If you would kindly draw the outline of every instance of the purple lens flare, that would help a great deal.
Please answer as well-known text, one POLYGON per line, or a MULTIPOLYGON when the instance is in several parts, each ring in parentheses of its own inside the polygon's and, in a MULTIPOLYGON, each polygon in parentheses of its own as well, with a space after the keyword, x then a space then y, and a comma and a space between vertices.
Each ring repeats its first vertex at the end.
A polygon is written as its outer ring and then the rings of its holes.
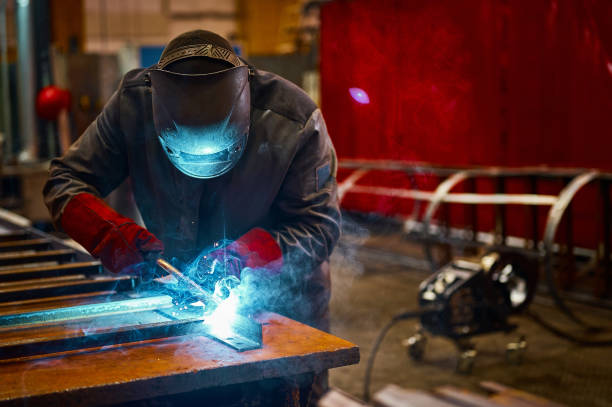
POLYGON ((370 100, 368 95, 363 89, 354 87, 355 88, 349 88, 349 92, 352 98, 357 102, 361 104, 369 104, 370 100))

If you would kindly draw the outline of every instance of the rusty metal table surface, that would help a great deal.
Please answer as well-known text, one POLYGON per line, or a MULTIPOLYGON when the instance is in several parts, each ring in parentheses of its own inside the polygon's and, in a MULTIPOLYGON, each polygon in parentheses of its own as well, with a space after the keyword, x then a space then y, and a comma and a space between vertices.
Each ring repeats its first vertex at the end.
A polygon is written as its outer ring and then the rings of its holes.
POLYGON ((256 317, 263 325, 263 348, 240 353, 208 337, 194 335, 168 338, 82 350, 0 361, 0 405, 95 405, 114 404, 205 389, 291 376, 357 363, 359 359, 359 350, 357 346, 347 341, 274 313, 262 313, 256 317))

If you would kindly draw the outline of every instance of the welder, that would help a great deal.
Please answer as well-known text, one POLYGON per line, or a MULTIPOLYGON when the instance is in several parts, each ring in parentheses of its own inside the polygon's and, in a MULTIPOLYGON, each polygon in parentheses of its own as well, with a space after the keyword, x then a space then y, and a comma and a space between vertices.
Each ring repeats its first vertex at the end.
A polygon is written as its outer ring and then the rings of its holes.
POLYGON ((139 266, 158 256, 188 263, 206 248, 216 247, 206 255, 233 269, 228 273, 239 276, 242 269, 261 270, 278 278, 277 289, 262 295, 266 300, 262 306, 324 330, 328 330, 328 307, 330 288, 328 259, 340 233, 340 216, 337 199, 336 156, 321 113, 314 102, 298 87, 274 74, 256 69, 237 56, 227 40, 209 31, 197 30, 179 35, 165 47, 158 63, 150 68, 133 70, 127 73, 99 116, 61 158, 52 161, 43 196, 56 224, 113 272, 136 272, 147 269, 139 266), (146 229, 107 206, 103 199, 129 176, 134 196, 146 229), (232 261, 224 262, 226 256, 232 256, 232 261))

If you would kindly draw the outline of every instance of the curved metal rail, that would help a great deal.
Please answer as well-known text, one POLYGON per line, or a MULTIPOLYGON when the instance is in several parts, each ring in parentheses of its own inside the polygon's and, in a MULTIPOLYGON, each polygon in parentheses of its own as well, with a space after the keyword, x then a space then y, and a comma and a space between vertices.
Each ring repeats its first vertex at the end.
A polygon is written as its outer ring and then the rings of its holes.
POLYGON ((425 248, 425 254, 432 270, 433 271, 437 269, 437 265, 433 256, 429 236, 430 224, 433 216, 444 199, 447 194, 458 184, 470 177, 471 173, 468 171, 459 171, 448 178, 441 183, 439 185, 436 189, 426 209, 422 224, 423 224, 422 234, 425 241, 424 250, 425 248))
POLYGON ((547 283, 549 287, 550 293, 555 303, 563 313, 567 315, 570 319, 579 324, 585 326, 590 326, 576 315, 567 305, 559 293, 555 281, 552 262, 554 239, 560 223, 570 203, 578 192, 586 185, 598 177, 599 171, 592 171, 575 177, 560 193, 557 200, 551 208, 549 212, 543 239, 544 249, 545 268, 547 283))

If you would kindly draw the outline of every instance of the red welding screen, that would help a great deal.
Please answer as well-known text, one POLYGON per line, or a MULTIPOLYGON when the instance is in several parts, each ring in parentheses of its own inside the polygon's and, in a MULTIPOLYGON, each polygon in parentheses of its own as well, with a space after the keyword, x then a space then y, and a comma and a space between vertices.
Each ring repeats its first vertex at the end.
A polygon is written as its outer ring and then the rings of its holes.
MULTIPOLYGON (((542 165, 570 167, 597 167, 611 171, 612 131, 612 2, 605 0, 549 0, 543 1, 455 0, 335 0, 322 7, 321 46, 321 74, 322 108, 340 159, 355 158, 415 160, 447 165, 496 165, 509 166, 542 165)), ((349 194, 343 204, 348 208, 393 213, 410 211, 410 203, 349 194)), ((588 216, 585 203, 579 202, 574 212, 577 221, 588 216)), ((389 175, 376 177, 373 183, 397 185, 398 180, 389 175)), ((582 222, 580 234, 584 237, 593 232, 595 225, 582 222)), ((513 221, 511 233, 524 234, 526 225, 513 221)), ((513 192, 524 192, 526 186, 512 185, 513 192)), ((556 192, 563 184, 541 187, 556 192)), ((482 228, 491 222, 485 212, 482 228)), ((581 201, 590 200, 588 190, 581 201)))

